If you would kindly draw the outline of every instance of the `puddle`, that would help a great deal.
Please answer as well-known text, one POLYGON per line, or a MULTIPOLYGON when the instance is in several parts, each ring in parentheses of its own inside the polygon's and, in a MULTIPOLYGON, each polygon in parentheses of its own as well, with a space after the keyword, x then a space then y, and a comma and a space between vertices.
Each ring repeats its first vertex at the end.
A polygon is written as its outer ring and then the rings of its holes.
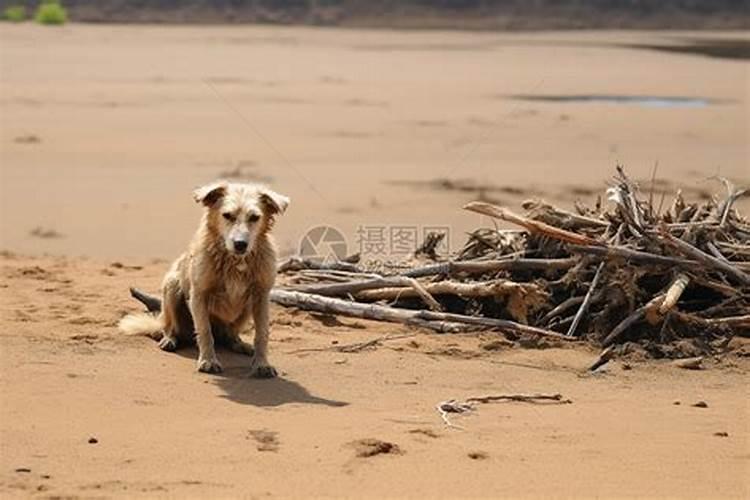
POLYGON ((510 98, 517 100, 543 102, 584 103, 597 103, 614 104, 637 105, 646 107, 665 108, 698 108, 718 104, 720 101, 704 98, 657 96, 607 95, 514 95, 510 98))
POLYGON ((750 60, 750 40, 744 39, 685 39, 682 44, 627 44, 622 46, 638 49, 644 49, 683 54, 698 55, 715 58, 738 60, 750 60))

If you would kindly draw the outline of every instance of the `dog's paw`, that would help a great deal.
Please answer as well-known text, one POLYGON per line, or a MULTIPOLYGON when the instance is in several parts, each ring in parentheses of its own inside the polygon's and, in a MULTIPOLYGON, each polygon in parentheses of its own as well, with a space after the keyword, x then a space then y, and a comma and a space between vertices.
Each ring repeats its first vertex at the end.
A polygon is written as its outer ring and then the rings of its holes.
POLYGON ((251 377, 255 378, 266 379, 275 378, 278 374, 275 368, 266 362, 260 362, 254 361, 251 367, 251 377))
POLYGON ((215 373, 220 373, 224 370, 218 360, 214 358, 215 359, 199 359, 197 363, 197 368, 199 372, 217 374, 215 373))
POLYGON ((175 352, 178 346, 177 339, 173 337, 163 336, 159 342, 158 345, 161 350, 169 352, 175 352))

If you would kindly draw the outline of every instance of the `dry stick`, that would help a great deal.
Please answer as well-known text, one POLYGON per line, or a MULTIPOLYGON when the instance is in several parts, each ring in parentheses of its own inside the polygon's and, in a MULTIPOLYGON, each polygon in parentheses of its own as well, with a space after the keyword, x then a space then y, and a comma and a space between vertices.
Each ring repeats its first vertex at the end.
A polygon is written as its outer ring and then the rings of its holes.
POLYGON ((481 274, 506 270, 510 271, 541 270, 561 270, 570 268, 578 262, 578 258, 562 258, 560 259, 528 259, 496 260, 476 262, 470 261, 450 261, 445 263, 430 265, 410 270, 404 273, 403 276, 415 278, 436 275, 445 275, 452 276, 460 273, 473 274, 481 274))
POLYGON ((568 309, 582 303, 585 297, 570 297, 561 303, 546 314, 541 319, 539 323, 547 323, 553 318, 560 315, 568 309))
POLYGON ((502 330, 517 334, 524 334, 537 335, 569 341, 575 340, 553 331, 521 324, 513 321, 493 318, 477 317, 458 314, 420 310, 403 309, 374 304, 365 304, 296 291, 273 289, 270 295, 271 301, 283 306, 328 313, 339 314, 366 319, 408 324, 423 322, 446 322, 467 324, 502 330))
MULTIPOLYGON (((518 283, 508 280, 495 280, 482 282, 468 283, 449 281, 443 281, 425 284, 424 289, 431 295, 442 295, 449 294, 464 297, 495 297, 518 291, 540 291, 536 284, 518 283)), ((413 297, 417 295, 414 288, 398 287, 362 291, 354 295, 357 299, 372 300, 390 300, 402 297, 413 297)))
POLYGON ((672 266, 678 266, 684 268, 693 269, 702 267, 701 263, 697 261, 664 256, 641 251, 633 250, 623 247, 608 246, 610 247, 570 245, 569 250, 574 253, 580 253, 604 256, 608 258, 619 258, 639 263, 672 266))
POLYGON ((729 259, 728 259, 722 254, 721 253, 714 243, 710 241, 708 241, 707 243, 706 241, 706 246, 714 257, 726 262, 729 262, 729 259))
POLYGON ((664 230, 658 234, 661 239, 685 255, 713 268, 731 277, 744 285, 750 285, 750 276, 734 267, 729 263, 710 255, 682 240, 676 238, 664 230))
POLYGON ((463 428, 454 424, 449 419, 448 414, 455 413, 461 414, 474 411, 477 403, 488 403, 500 401, 511 401, 533 403, 540 403, 549 401, 552 404, 572 404, 571 400, 563 398, 561 394, 534 394, 530 395, 518 394, 510 394, 506 395, 496 395, 468 398, 464 403, 453 399, 441 402, 435 406, 446 426, 461 429, 463 428))
POLYGON ((535 403, 546 401, 550 401, 561 404, 569 404, 573 401, 566 399, 565 400, 561 394, 533 394, 529 395, 521 394, 508 394, 506 395, 494 395, 478 397, 470 397, 465 400, 466 403, 488 403, 500 401, 509 401, 535 403))
POLYGON ((628 328, 637 322, 645 318, 647 313, 655 307, 661 304, 664 298, 664 294, 660 294, 655 297, 645 305, 637 309, 618 324, 602 342, 602 347, 608 347, 614 343, 628 328))
POLYGON ((606 364, 614 357, 615 353, 615 346, 610 346, 603 350, 595 361, 589 366, 588 371, 595 371, 600 367, 606 364))
POLYGON ((415 279, 407 277, 395 276, 396 277, 378 278, 340 283, 313 285, 306 285, 295 287, 295 291, 327 296, 343 296, 351 294, 356 294, 363 291, 382 288, 399 287, 409 287, 434 311, 439 311, 442 309, 440 305, 420 283, 415 279))
POLYGON ((508 210, 489 203, 481 202, 471 202, 463 207, 464 209, 510 222, 521 226, 532 232, 542 234, 552 238, 574 244, 599 246, 601 244, 598 240, 582 235, 555 227, 548 224, 523 217, 508 210))
POLYGON ((299 349, 288 352, 288 354, 293 354, 309 352, 320 352, 331 351, 345 353, 355 353, 360 352, 371 347, 375 347, 386 341, 387 341, 413 337, 417 334, 411 333, 404 334, 386 335, 367 341, 348 344, 331 346, 323 348, 309 348, 299 349))
POLYGON ((703 318, 688 314, 687 313, 675 312, 675 316, 679 319, 686 321, 690 321, 707 326, 722 326, 750 328, 750 315, 746 315, 718 318, 703 318))
POLYGON ((300 257, 294 256, 296 257, 291 257, 278 265, 277 270, 280 273, 291 271, 296 271, 306 269, 331 270, 336 270, 354 272, 360 271, 357 265, 350 263, 341 261, 329 262, 318 262, 300 257))
POLYGON ((605 228, 611 224, 604 220, 597 219, 574 213, 554 206, 542 200, 535 200, 533 201, 528 201, 523 203, 523 207, 529 210, 542 210, 551 215, 561 218, 566 219, 566 222, 574 223, 579 226, 605 228))
POLYGON ((602 261, 599 265, 589 288, 579 309, 574 318, 574 319, 567 332, 566 336, 573 336, 584 314, 586 313, 592 299, 594 290, 598 284, 601 274, 606 262, 602 261))
POLYGON ((690 281, 690 277, 684 273, 680 273, 675 278, 670 285, 665 295, 665 297, 658 309, 659 315, 663 316, 676 305, 685 289, 690 281))
POLYGON ((718 208, 719 223, 719 227, 724 227, 727 221, 731 208, 735 201, 744 195, 748 191, 745 189, 736 189, 734 185, 727 179, 719 176, 719 180, 725 185, 728 195, 718 208))

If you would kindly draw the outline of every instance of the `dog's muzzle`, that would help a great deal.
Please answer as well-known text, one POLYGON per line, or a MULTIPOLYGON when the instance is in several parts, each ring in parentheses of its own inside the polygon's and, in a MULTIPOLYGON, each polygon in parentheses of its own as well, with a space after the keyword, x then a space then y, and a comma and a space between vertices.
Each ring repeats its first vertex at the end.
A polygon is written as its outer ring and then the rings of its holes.
POLYGON ((233 243, 234 251, 239 254, 243 254, 247 249, 248 248, 248 244, 246 241, 236 240, 233 243))

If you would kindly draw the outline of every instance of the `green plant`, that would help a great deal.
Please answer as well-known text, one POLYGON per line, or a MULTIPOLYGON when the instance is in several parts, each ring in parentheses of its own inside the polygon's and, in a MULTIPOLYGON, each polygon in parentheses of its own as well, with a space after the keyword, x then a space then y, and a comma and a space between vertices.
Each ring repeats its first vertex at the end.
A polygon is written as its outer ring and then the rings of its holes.
POLYGON ((36 21, 41 24, 55 25, 64 24, 67 20, 67 10, 56 0, 44 0, 37 8, 34 17, 36 21))
POLYGON ((22 22, 26 20, 27 15, 26 8, 21 5, 14 5, 4 8, 2 19, 12 22, 22 22))

